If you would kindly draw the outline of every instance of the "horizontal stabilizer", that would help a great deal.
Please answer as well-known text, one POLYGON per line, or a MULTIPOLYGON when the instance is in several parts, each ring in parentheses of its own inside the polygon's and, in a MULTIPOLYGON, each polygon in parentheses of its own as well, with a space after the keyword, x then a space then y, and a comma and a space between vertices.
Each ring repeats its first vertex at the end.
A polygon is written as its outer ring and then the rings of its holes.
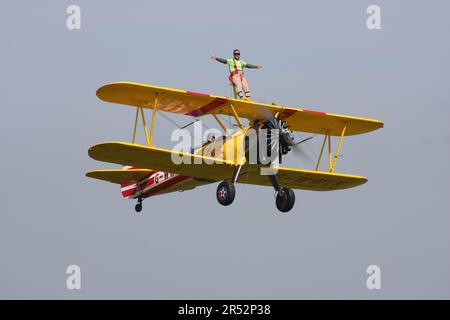
POLYGON ((120 169, 112 169, 110 170, 97 170, 86 173, 87 177, 93 178, 110 182, 118 184, 123 184, 131 182, 137 182, 143 179, 151 174, 154 170, 142 169, 130 169, 126 170, 120 169))

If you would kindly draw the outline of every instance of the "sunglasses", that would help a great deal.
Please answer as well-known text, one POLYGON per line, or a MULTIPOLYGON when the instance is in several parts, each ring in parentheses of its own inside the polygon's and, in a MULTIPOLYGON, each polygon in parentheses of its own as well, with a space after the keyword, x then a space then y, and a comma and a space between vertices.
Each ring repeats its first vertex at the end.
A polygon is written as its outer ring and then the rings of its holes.
POLYGON ((234 53, 234 55, 240 55, 240 53, 234 53))

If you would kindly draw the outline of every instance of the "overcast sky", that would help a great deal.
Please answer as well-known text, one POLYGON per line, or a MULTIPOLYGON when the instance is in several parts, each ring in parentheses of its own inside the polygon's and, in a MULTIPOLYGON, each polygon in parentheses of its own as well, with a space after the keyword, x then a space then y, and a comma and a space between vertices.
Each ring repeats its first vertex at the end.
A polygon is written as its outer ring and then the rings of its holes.
MULTIPOLYGON (((388 299, 397 298, 450 298, 450 128, 450 44, 449 1, 234 1, 6 1, 0 12, 0 86, 1 106, 0 298, 141 298, 145 299, 198 298, 327 298, 388 299), (218 205, 215 195, 216 183, 183 193, 174 193, 144 200, 143 215, 134 213, 134 201, 123 199, 116 185, 84 177, 85 171, 118 167, 112 164, 96 162, 87 155, 89 146, 106 141, 130 141, 135 110, 99 101, 94 92, 103 84, 115 81, 131 81, 228 96, 226 67, 208 58, 214 53, 226 59, 235 47, 240 49, 243 59, 264 68, 246 71, 254 100, 336 113, 374 118, 385 122, 385 128, 369 134, 346 138, 336 171, 367 176, 369 183, 354 189, 325 193, 296 190, 296 207, 286 215, 276 210, 272 188, 238 185, 235 202, 227 208, 218 205), (81 7, 81 30, 66 29, 66 8, 73 3, 81 7), (381 30, 370 30, 366 27, 367 7, 373 3, 381 7, 381 30), (381 290, 366 289, 366 267, 377 264, 381 269, 381 290), (66 289, 66 267, 80 265, 82 290, 66 289)), ((174 125, 161 117, 157 118, 156 141, 164 146, 174 125)), ((291 158, 287 164, 305 168, 309 165, 291 158)), ((172 120, 184 125, 190 119, 171 115, 172 120)), ((310 148, 318 147, 314 138, 310 148)))

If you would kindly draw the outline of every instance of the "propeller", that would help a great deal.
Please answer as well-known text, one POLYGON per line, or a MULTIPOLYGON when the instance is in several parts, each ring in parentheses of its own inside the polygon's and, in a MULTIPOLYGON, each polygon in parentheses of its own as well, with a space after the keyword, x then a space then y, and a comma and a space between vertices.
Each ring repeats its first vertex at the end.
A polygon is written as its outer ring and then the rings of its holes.
POLYGON ((313 164, 315 164, 315 160, 312 159, 299 145, 300 144, 295 144, 292 148, 292 150, 295 156, 305 162, 309 162, 313 164))
MULTIPOLYGON (((252 108, 256 113, 262 115, 264 118, 262 128, 269 129, 279 129, 279 143, 280 163, 282 155, 285 155, 292 150, 294 155, 295 156, 305 162, 309 162, 313 164, 316 162, 303 150, 303 148, 299 145, 312 139, 313 136, 299 141, 295 141, 293 133, 289 128, 283 119, 277 119, 268 109, 264 108, 257 108, 259 109, 252 108)), ((275 150, 274 142, 272 139, 270 143, 270 148, 273 153, 275 150)))

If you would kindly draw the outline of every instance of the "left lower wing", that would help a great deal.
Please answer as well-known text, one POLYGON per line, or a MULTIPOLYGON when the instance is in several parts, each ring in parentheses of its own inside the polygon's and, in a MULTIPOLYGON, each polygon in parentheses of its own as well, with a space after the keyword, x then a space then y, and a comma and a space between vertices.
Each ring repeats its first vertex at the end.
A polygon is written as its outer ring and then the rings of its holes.
POLYGON ((234 167, 234 163, 230 161, 193 154, 172 151, 165 149, 134 144, 122 142, 110 142, 98 144, 90 148, 88 152, 90 157, 96 160, 148 169, 174 173, 198 178, 208 180, 223 180, 231 177, 234 167), (180 157, 184 157, 184 163, 177 164, 172 161, 172 155, 180 157), (205 161, 206 161, 212 164, 205 163, 205 161))
MULTIPOLYGON (((96 160, 137 167, 174 173, 192 177, 209 182, 223 180, 231 178, 235 167, 234 163, 228 161, 197 155, 178 152, 174 152, 170 150, 127 143, 121 142, 110 142, 96 145, 89 149, 89 155, 96 160), (176 164, 172 161, 171 154, 183 155, 191 163, 176 164), (206 164, 205 159, 214 163, 206 164)), ((365 177, 353 175, 280 167, 277 174, 281 186, 297 189, 313 190, 318 191, 327 191, 350 188, 360 185, 368 181, 365 177)), ((240 176, 237 182, 244 183, 270 186, 271 184, 269 177, 260 173, 261 165, 246 165, 242 168, 240 176)))

